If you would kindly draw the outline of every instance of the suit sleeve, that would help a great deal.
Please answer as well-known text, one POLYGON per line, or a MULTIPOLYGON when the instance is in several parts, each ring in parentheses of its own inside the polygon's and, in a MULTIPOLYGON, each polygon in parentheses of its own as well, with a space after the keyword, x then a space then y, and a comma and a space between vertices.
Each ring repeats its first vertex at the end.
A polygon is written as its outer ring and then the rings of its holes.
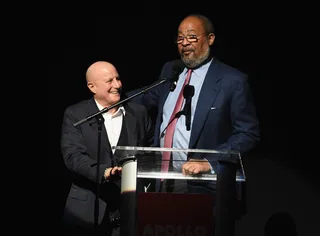
POLYGON ((232 127, 232 133, 227 142, 219 146, 216 150, 235 150, 241 153, 245 153, 251 150, 255 145, 258 140, 259 142, 260 134, 259 123, 256 115, 255 106, 251 92, 249 84, 247 80, 247 75, 236 80, 236 83, 233 89, 234 89, 231 100, 230 111, 230 115, 232 127))
MULTIPOLYGON (((163 91, 162 86, 163 88, 163 84, 160 84, 141 94, 133 98, 132 99, 131 101, 142 105, 146 107, 149 112, 152 109, 158 110, 160 96, 163 91)), ((153 85, 157 84, 162 78, 167 78, 168 73, 171 73, 172 69, 172 63, 170 62, 166 62, 162 68, 160 76, 159 76, 161 79, 157 80, 153 83, 153 85)), ((134 95, 144 90, 151 85, 141 88, 130 91, 126 93, 126 97, 129 97, 134 95)))
MULTIPOLYGON (((235 78, 231 78, 233 82, 230 85, 229 89, 231 90, 229 110, 230 124, 230 133, 226 139, 227 140, 214 148, 214 149, 218 151, 226 151, 227 153, 222 154, 218 154, 206 155, 206 159, 210 162, 211 166, 216 166, 217 161, 225 161, 235 163, 239 163, 239 158, 240 158, 238 154, 226 154, 230 151, 235 151, 235 153, 239 152, 241 156, 253 149, 256 144, 260 139, 260 134, 259 123, 256 114, 255 107, 249 84, 247 80, 247 76, 245 75, 243 76, 235 75, 234 74, 235 78)), ((225 131, 229 133, 229 131, 225 131)))
MULTIPOLYGON (((87 148, 84 142, 83 134, 81 132, 81 126, 75 127, 73 125, 76 121, 72 114, 74 114, 67 108, 64 114, 62 126, 61 145, 61 149, 64 161, 67 167, 70 171, 88 179, 94 182, 98 181, 97 180, 96 174, 97 160, 91 159, 88 153, 87 148)), ((104 170, 108 167, 104 164, 100 164, 99 177, 99 181, 103 181, 104 170)))
MULTIPOLYGON (((131 101, 138 104, 142 105, 146 107, 148 111, 152 109, 157 109, 158 107, 159 100, 160 96, 160 89, 161 85, 156 87, 155 87, 137 96, 132 98, 131 101)), ((137 89, 128 92, 126 93, 126 97, 130 97, 146 89, 146 87, 141 88, 137 89)), ((157 83, 158 81, 154 82, 157 83)))

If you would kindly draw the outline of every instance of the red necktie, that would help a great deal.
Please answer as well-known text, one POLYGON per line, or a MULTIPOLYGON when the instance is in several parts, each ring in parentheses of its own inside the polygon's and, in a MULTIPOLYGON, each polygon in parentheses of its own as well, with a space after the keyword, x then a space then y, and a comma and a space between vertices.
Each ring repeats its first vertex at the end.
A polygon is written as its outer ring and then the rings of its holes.
MULTIPOLYGON (((174 109, 170 118, 168 127, 167 128, 164 139, 164 147, 167 148, 172 148, 172 144, 175 127, 178 119, 179 118, 175 118, 175 115, 181 110, 182 104, 184 99, 183 94, 184 87, 189 83, 192 71, 193 70, 189 69, 183 86, 182 87, 174 109), (171 120, 174 119, 173 121, 171 120)), ((170 159, 171 153, 171 151, 164 151, 162 157, 162 165, 161 172, 168 172, 170 159)))

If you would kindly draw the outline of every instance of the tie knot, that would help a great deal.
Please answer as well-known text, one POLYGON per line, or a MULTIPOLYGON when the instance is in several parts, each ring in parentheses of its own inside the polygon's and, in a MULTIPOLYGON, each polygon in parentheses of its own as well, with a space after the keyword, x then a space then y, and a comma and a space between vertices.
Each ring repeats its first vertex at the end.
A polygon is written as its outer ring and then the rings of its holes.
POLYGON ((192 69, 188 69, 187 74, 185 81, 185 84, 188 84, 190 80, 191 74, 193 70, 192 69))

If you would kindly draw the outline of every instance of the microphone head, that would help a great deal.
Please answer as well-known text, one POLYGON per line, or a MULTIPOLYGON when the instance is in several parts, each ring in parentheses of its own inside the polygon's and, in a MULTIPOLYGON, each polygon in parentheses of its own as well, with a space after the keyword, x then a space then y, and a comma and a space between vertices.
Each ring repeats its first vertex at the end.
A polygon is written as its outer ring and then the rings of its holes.
POLYGON ((177 81, 179 78, 180 73, 182 72, 185 67, 185 66, 182 60, 181 59, 178 59, 174 60, 166 62, 162 69, 161 73, 160 78, 164 79, 169 82, 171 83, 170 90, 170 91, 174 91, 175 87, 176 87, 177 81))
POLYGON ((177 60, 173 60, 171 63, 172 65, 171 79, 172 83, 170 89, 170 91, 174 91, 175 87, 176 87, 177 81, 179 78, 180 73, 182 72, 185 67, 185 66, 182 60, 178 59, 177 60))
POLYGON ((173 80, 177 80, 180 74, 183 70, 185 66, 182 60, 179 59, 175 60, 166 62, 163 68, 162 69, 161 73, 160 78, 167 79, 171 81, 173 80))
POLYGON ((183 93, 184 98, 190 98, 194 96, 194 92, 195 90, 193 85, 191 85, 187 84, 184 88, 183 93))
POLYGON ((173 60, 172 63, 172 76, 173 78, 178 77, 185 67, 185 65, 181 59, 175 59, 177 60, 173 60))

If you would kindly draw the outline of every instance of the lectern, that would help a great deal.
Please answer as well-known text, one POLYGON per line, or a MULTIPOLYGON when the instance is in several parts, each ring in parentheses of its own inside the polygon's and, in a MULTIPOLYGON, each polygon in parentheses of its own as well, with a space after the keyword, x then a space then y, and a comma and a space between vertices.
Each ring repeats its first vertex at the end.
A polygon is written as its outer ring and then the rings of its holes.
POLYGON ((236 182, 245 182, 246 178, 240 153, 236 151, 228 151, 200 149, 184 149, 152 147, 120 146, 111 147, 116 150, 122 164, 121 195, 122 199, 121 216, 121 223, 120 236, 174 235, 211 236, 234 236, 234 226, 236 215, 236 182), (156 192, 148 192, 149 182, 155 184, 164 179, 185 180, 190 183, 197 181, 207 186, 213 185, 215 190, 214 194, 190 193, 183 194, 156 192), (206 173, 184 176, 179 168, 185 163, 178 158, 183 154, 187 156, 188 160, 207 161, 211 164, 213 170, 206 173), (165 152, 172 152, 172 159, 170 164, 177 168, 170 168, 168 172, 161 172, 162 154, 165 152), (143 182, 144 191, 137 192, 137 185, 141 182, 143 182))

